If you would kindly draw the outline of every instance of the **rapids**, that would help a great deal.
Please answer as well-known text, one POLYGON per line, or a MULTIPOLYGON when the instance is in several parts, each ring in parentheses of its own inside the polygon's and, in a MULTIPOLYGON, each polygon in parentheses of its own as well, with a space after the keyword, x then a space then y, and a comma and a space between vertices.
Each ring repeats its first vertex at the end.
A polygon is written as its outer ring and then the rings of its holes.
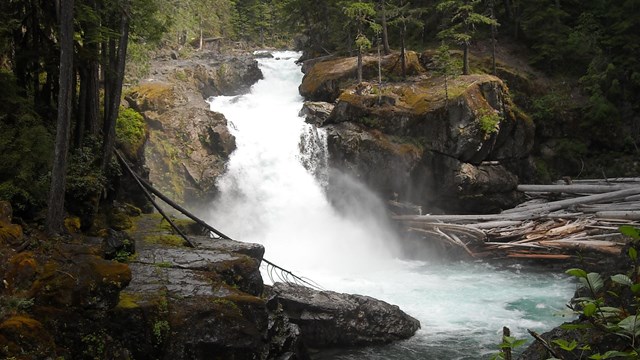
MULTIPOLYGON (((324 351, 314 355, 319 359, 484 359, 496 352, 503 326, 508 326, 516 338, 527 338, 526 329, 545 331, 567 320, 559 315, 575 289, 565 275, 534 271, 521 266, 497 267, 481 262, 442 262, 430 255, 428 250, 412 251, 410 258, 405 254, 400 240, 389 227, 382 202, 356 180, 326 168, 326 148, 324 131, 306 123, 298 116, 303 100, 297 90, 302 78, 300 67, 294 62, 301 54, 293 52, 274 52, 274 57, 258 59, 265 78, 253 86, 250 94, 232 97, 223 96, 210 99, 210 109, 225 114, 237 142, 237 149, 231 156, 227 171, 218 181, 220 196, 211 207, 206 221, 237 240, 264 244, 266 251, 265 258, 298 274, 313 280, 326 289, 369 295, 400 306, 404 311, 420 320, 422 327, 413 338, 395 344, 361 349, 324 351), (325 192, 328 176, 332 178, 330 190, 325 192)), ((269 282, 267 274, 262 275, 269 282)))

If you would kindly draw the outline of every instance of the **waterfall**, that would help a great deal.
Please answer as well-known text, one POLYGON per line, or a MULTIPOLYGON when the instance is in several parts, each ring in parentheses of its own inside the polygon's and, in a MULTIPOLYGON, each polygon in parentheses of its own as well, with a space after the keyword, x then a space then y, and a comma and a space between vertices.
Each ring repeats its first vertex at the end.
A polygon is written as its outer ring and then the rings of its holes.
POLYGON ((562 322, 562 318, 554 316, 571 296, 573 289, 568 279, 562 275, 532 272, 523 267, 499 268, 480 262, 442 264, 428 257, 410 260, 403 259, 399 239, 389 226, 382 202, 358 181, 328 168, 325 132, 306 123, 298 115, 303 101, 297 90, 302 78, 299 66, 294 62, 300 54, 293 52, 275 52, 273 58, 258 59, 265 78, 253 86, 249 94, 235 97, 217 97, 210 100, 211 110, 223 113, 229 121, 231 130, 236 137, 237 149, 231 156, 227 171, 218 181, 220 195, 212 205, 207 221, 237 240, 264 244, 266 251, 265 257, 297 274, 310 278, 329 290, 369 295, 397 305, 422 322, 422 328, 412 339, 382 348, 350 350, 319 354, 318 358, 355 359, 484 359, 498 348, 502 326, 509 326, 515 336, 525 337, 527 328, 543 331, 562 322), (325 191, 329 175, 331 179, 330 192, 325 191))

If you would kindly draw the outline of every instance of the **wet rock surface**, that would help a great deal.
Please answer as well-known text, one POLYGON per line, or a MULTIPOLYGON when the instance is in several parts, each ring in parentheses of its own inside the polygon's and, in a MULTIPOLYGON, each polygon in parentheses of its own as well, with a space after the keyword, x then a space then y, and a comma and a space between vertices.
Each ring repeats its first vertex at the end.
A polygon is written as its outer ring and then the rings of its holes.
POLYGON ((514 206, 521 201, 521 195, 516 190, 517 183, 532 178, 533 170, 529 156, 533 145, 534 125, 512 102, 505 84, 498 78, 488 75, 468 75, 449 79, 445 90, 443 78, 424 71, 418 71, 404 81, 385 83, 381 90, 376 82, 349 86, 347 81, 315 84, 314 80, 323 79, 319 74, 340 72, 340 79, 348 79, 346 63, 354 59, 338 59, 311 66, 300 92, 309 99, 331 101, 334 97, 318 96, 312 91, 302 92, 303 88, 326 88, 335 85, 335 104, 308 102, 301 113, 306 116, 307 121, 326 128, 330 165, 338 168, 366 183, 384 198, 419 204, 428 212, 443 210, 452 212, 475 213, 497 212, 514 206))
POLYGON ((299 326, 304 343, 308 346, 314 348, 352 346, 378 344, 409 338, 421 327, 419 321, 404 313, 399 307, 367 296, 337 293, 330 291, 320 291, 301 286, 281 283, 276 283, 271 289, 269 303, 279 304, 291 322, 299 326))

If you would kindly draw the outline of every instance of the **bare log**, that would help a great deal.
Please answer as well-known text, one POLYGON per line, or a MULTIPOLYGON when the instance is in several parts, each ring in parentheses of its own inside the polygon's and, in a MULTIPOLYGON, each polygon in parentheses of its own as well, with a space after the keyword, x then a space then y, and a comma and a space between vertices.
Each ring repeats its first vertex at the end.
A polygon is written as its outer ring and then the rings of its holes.
POLYGON ((548 260, 546 259, 559 260, 564 260, 572 258, 572 256, 571 255, 561 254, 536 254, 514 253, 509 253, 506 257, 513 258, 518 258, 537 259, 541 259, 548 260))
POLYGON ((613 219, 636 220, 640 220, 640 211, 601 211, 596 213, 596 217, 600 218, 613 219))
POLYGON ((529 193, 586 193, 595 194, 627 189, 637 187, 637 184, 612 184, 608 185, 586 184, 582 184, 578 185, 574 184, 568 185, 545 185, 527 184, 517 185, 517 190, 529 193))
POLYGON ((538 244, 545 246, 547 246, 575 250, 592 250, 607 254, 616 255, 620 254, 621 250, 621 244, 615 242, 598 240, 584 240, 580 241, 558 240, 548 240, 544 241, 539 241, 538 244))
POLYGON ((590 195, 582 197, 562 200, 539 205, 533 205, 527 208, 511 209, 503 211, 502 214, 506 215, 517 214, 526 214, 537 211, 542 212, 544 211, 549 212, 562 209, 565 209, 571 206, 576 205, 594 203, 605 201, 611 201, 620 199, 632 195, 640 194, 640 186, 601 194, 590 195))

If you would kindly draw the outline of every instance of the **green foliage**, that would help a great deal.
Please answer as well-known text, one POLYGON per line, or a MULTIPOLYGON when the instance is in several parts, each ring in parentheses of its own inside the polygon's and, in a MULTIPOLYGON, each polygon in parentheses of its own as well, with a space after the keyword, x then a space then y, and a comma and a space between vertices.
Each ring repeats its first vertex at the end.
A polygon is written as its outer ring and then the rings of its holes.
POLYGON ((2 156, 0 163, 0 199, 10 201, 17 215, 28 216, 32 215, 44 206, 48 187, 47 173, 50 168, 52 157, 53 142, 51 134, 26 98, 22 97, 13 76, 5 71, 0 70, 0 152, 2 156))
POLYGON ((142 147, 146 139, 146 129, 143 116, 132 108, 127 108, 121 107, 118 116, 116 124, 116 137, 120 146, 130 158, 135 158, 142 147))
POLYGON ((161 344, 167 336, 170 329, 170 326, 167 320, 157 320, 153 325, 152 331, 155 337, 156 343, 157 344, 161 344))
POLYGON ((469 44, 473 38, 478 26, 483 25, 485 26, 498 25, 497 21, 482 14, 478 7, 482 4, 480 0, 443 0, 438 3, 437 10, 444 13, 446 27, 437 34, 440 39, 450 39, 459 44, 469 44))
POLYGON ((66 185, 67 200, 74 202, 82 202, 96 196, 101 193, 106 184, 106 177, 101 171, 98 165, 101 158, 101 143, 94 138, 88 138, 84 146, 74 150, 71 154, 69 167, 67 173, 67 187, 66 185))
POLYGON ((513 350, 518 348, 527 343, 525 339, 518 339, 514 337, 510 336, 503 336, 502 342, 499 346, 500 352, 496 353, 490 357, 490 360, 500 360, 505 359, 504 351, 509 350, 513 350))
POLYGON ((129 44, 127 51, 127 63, 125 77, 125 82, 130 83, 135 83, 149 74, 151 67, 151 58, 150 54, 152 50, 152 45, 141 42, 134 41, 129 44))
POLYGON ((497 132, 499 129, 498 125, 502 119, 502 118, 497 112, 492 109, 482 109, 479 114, 478 121, 481 129, 485 135, 489 135, 497 132))

